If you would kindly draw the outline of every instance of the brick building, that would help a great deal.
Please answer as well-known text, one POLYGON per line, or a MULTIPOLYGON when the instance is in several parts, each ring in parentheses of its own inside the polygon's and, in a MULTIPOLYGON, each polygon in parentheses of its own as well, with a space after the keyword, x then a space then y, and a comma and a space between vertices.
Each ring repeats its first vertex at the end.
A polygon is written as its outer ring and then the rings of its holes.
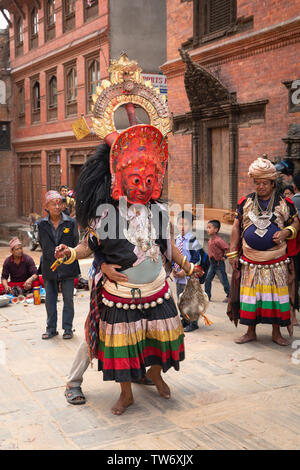
POLYGON ((99 143, 98 138, 92 134, 79 142, 75 139, 70 125, 83 113, 91 128, 91 97, 100 81, 108 76, 109 61, 125 50, 130 57, 150 65, 144 71, 148 73, 158 73, 160 65, 166 60, 165 39, 165 1, 153 0, 155 8, 151 9, 147 0, 122 0, 122 12, 117 0, 30 0, 20 1, 0 0, 0 8, 9 10, 10 16, 10 59, 14 101, 11 131, 11 139, 14 157, 16 195, 10 206, 15 206, 15 216, 27 216, 31 212, 43 213, 43 196, 48 189, 56 189, 62 184, 67 184, 73 189, 83 164, 99 143), (135 29, 134 42, 130 33, 135 29), (148 50, 148 63, 144 53, 148 50), (151 37, 151 30, 155 32, 155 37, 151 37))
MULTIPOLYGON (((250 162, 266 153, 272 161, 287 156, 293 159, 299 169, 300 161, 300 0, 167 0, 167 60, 161 68, 168 79, 168 102, 174 118, 174 131, 169 140, 170 161, 168 170, 169 200, 181 203, 204 203, 206 208, 223 209, 233 209, 239 196, 251 191, 251 183, 246 175, 250 162)), ((208 216, 213 212, 207 209, 208 216)))
POLYGON ((11 111, 12 105, 12 90, 11 77, 9 65, 9 36, 7 30, 0 30, 0 215, 1 221, 7 221, 16 215, 10 206, 9 201, 13 200, 15 192, 14 179, 14 156, 11 148, 10 135, 10 129, 12 117, 11 111))

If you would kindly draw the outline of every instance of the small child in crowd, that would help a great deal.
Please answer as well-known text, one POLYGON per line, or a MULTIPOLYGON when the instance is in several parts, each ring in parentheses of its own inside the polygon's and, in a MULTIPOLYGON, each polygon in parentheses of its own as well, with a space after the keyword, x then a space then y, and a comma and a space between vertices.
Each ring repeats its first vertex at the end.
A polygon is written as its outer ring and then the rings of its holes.
POLYGON ((226 299, 224 302, 228 301, 230 291, 230 287, 226 273, 225 260, 226 253, 229 251, 229 245, 218 235, 221 225, 219 220, 210 220, 207 224, 207 232, 209 237, 208 246, 208 253, 210 261, 210 266, 207 275, 205 283, 205 291, 211 301, 211 288, 212 282, 216 274, 217 274, 224 288, 226 295, 226 299))
MULTIPOLYGON (((191 212, 183 211, 179 213, 177 220, 177 228, 180 234, 175 238, 175 243, 180 252, 185 256, 187 256, 188 261, 201 266, 204 273, 199 279, 199 283, 204 284, 209 265, 209 260, 208 256, 200 245, 192 230, 193 222, 193 216, 191 212)), ((177 265, 173 264, 173 274, 176 283, 177 297, 183 292, 187 282, 187 278, 184 270, 177 265)), ((183 318, 182 320, 185 332, 190 332, 198 329, 198 325, 197 321, 189 322, 183 318)))

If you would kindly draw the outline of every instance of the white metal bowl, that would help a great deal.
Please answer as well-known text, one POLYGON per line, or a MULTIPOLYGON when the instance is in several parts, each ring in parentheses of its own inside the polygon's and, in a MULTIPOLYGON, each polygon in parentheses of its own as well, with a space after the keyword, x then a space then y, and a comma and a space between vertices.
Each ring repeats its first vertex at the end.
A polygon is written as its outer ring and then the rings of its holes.
POLYGON ((6 295, 1 295, 0 298, 0 307, 3 307, 8 305, 10 301, 10 297, 6 295))

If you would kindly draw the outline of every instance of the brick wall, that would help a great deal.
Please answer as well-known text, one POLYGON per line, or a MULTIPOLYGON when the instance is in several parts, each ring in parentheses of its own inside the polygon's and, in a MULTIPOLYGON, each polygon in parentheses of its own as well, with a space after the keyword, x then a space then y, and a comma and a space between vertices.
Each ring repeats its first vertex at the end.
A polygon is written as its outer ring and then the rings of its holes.
MULTIPOLYGON (((47 151, 59 149, 61 166, 61 184, 69 184, 69 164, 67 156, 68 149, 94 148, 101 142, 94 136, 87 137, 84 141, 78 143, 72 132, 71 125, 83 112, 91 128, 91 113, 87 110, 86 87, 86 76, 85 57, 94 53, 100 64, 100 80, 107 78, 108 74, 107 68, 109 64, 108 23, 108 0, 99 0, 98 15, 85 22, 84 17, 83 0, 76 0, 75 28, 67 32, 63 32, 63 19, 62 0, 56 0, 55 38, 47 41, 45 35, 44 22, 45 18, 44 7, 45 2, 41 2, 41 7, 38 11, 39 23, 38 47, 29 49, 29 34, 28 15, 29 9, 33 7, 33 2, 22 5, 25 16, 23 23, 24 30, 23 51, 22 55, 15 56, 15 36, 14 27, 10 28, 10 50, 14 98, 12 136, 15 164, 18 168, 18 154, 34 152, 41 152, 41 177, 42 201, 48 185, 47 151), (64 65, 76 59, 77 81, 77 114, 66 118, 65 107, 65 78, 64 65), (49 121, 47 117, 47 71, 56 68, 57 88, 57 119, 49 121), (40 91, 40 121, 32 124, 31 111, 31 78, 35 75, 39 75, 40 91), (19 125, 18 118, 18 97, 16 84, 24 79, 25 97, 25 125, 19 125)), ((20 184, 15 187, 16 212, 21 216, 21 207, 20 200, 22 196, 20 184)))
MULTIPOLYGON (((300 8, 299 0, 237 0, 237 17, 248 17, 253 15, 254 21, 252 32, 258 31, 286 21, 299 16, 300 8)), ((178 58, 178 49, 182 43, 186 41, 193 36, 193 1, 182 2, 182 0, 167 0, 167 61, 178 58)), ((236 38, 244 34, 243 32, 229 37, 236 38)), ((220 43, 227 41, 228 37, 217 41, 220 43)))
MULTIPOLYGON (((299 61, 299 37, 293 43, 289 44, 282 41, 269 47, 257 49, 246 55, 247 45, 243 48, 240 56, 233 52, 232 57, 227 53, 226 59, 219 55, 215 64, 213 54, 203 64, 221 80, 230 92, 236 92, 238 103, 244 103, 267 99, 265 122, 249 125, 244 125, 239 128, 238 144, 239 150, 238 171, 239 175, 238 192, 239 196, 252 190, 247 174, 249 163, 266 152, 271 159, 277 156, 284 156, 287 148, 281 139, 287 136, 289 125, 300 121, 300 113, 288 113, 288 90, 281 82, 300 78, 299 61)), ((167 0, 167 28, 168 52, 167 63, 162 67, 168 78, 168 102, 173 115, 182 115, 190 110, 184 86, 184 68, 179 58, 178 47, 193 35, 193 17, 192 2, 182 2, 178 0, 167 0)), ((215 41, 193 50, 188 51, 198 57, 201 64, 202 50, 217 49, 220 44, 236 41, 244 35, 254 33, 263 34, 261 28, 268 28, 282 22, 294 21, 300 10, 300 0, 285 1, 273 0, 260 1, 252 0, 238 0, 238 17, 254 15, 254 26, 252 30, 215 41)), ((177 135, 170 138, 171 163, 169 169, 169 199, 190 202, 191 196, 191 148, 190 137, 177 135)))
MULTIPOLYGON (((14 155, 11 150, 0 150, 0 222, 7 222, 12 220, 16 217, 15 206, 15 188, 16 168, 14 155)), ((0 80, 5 83, 6 104, 0 104, 0 122, 11 122, 12 86, 10 73, 8 69, 9 63, 9 36, 7 30, 0 30, 0 80)))

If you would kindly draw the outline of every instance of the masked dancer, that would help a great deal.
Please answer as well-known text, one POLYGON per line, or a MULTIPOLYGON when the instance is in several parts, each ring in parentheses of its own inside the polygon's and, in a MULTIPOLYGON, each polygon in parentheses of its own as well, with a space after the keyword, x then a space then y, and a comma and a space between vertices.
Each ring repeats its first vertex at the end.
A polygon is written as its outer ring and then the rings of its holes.
POLYGON ((94 116, 93 123, 95 131, 106 142, 98 150, 95 156, 88 160, 80 176, 76 189, 76 216, 80 226, 87 229, 87 235, 82 243, 73 249, 63 245, 57 248, 56 257, 67 263, 88 256, 91 252, 104 261, 106 276, 98 269, 92 287, 90 310, 85 327, 86 336, 90 357, 98 359, 98 369, 103 372, 103 379, 120 382, 121 392, 120 397, 112 408, 112 414, 121 415, 133 402, 131 382, 142 379, 146 375, 156 386, 159 395, 166 399, 170 398, 170 389, 160 373, 166 372, 172 367, 179 371, 179 364, 184 358, 184 346, 182 325, 166 279, 166 271, 173 259, 189 276, 196 270, 170 241, 168 211, 159 201, 167 163, 168 151, 165 136, 170 129, 167 108, 164 102, 149 84, 144 84, 137 62, 131 62, 124 53, 119 61, 112 62, 110 83, 106 80, 98 90, 94 100, 94 116), (114 128, 113 113, 123 102, 131 125, 119 134, 114 128), (149 112, 150 124, 137 124, 134 107, 137 103, 149 112))

